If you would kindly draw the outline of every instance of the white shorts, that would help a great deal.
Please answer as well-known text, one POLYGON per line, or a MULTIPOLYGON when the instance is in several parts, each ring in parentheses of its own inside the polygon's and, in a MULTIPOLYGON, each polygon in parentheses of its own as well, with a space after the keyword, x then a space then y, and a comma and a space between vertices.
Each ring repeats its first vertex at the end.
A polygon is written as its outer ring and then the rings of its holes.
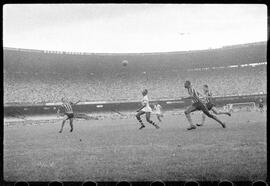
POLYGON ((151 107, 144 107, 142 110, 142 111, 147 112, 152 112, 152 111, 151 107))
POLYGON ((152 113, 157 115, 161 115, 163 114, 159 111, 152 111, 152 113))

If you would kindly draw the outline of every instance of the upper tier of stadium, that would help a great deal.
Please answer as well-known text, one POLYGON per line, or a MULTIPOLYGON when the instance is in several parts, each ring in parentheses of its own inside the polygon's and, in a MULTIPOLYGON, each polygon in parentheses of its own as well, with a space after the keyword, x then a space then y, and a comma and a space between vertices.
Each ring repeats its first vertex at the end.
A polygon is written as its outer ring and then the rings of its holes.
POLYGON ((215 49, 180 52, 152 53, 120 54, 80 53, 47 51, 9 48, 4 48, 4 103, 24 103, 57 102, 64 96, 74 100, 80 99, 82 101, 95 101, 100 100, 104 101, 133 100, 138 100, 141 96, 140 92, 142 88, 149 88, 150 99, 172 99, 186 96, 186 92, 183 87, 183 82, 187 79, 191 80, 196 88, 201 89, 202 84, 208 84, 211 88, 216 96, 247 94, 266 93, 266 53, 267 49, 266 42, 258 42, 249 44, 232 46, 215 49), (261 63, 265 65, 253 66, 245 65, 245 64, 261 63), (125 68, 121 63, 124 59, 129 62, 125 68), (230 66, 239 68, 229 68, 230 66))
MULTIPOLYGON (((178 68, 182 69, 230 65, 239 64, 244 64, 258 62, 266 62, 266 53, 267 49, 266 42, 257 42, 248 44, 229 46, 216 49, 201 50, 193 51, 173 52, 151 53, 121 53, 117 54, 113 53, 86 53, 66 52, 56 51, 36 50, 9 48, 4 48, 4 66, 5 70, 13 72, 17 70, 18 65, 19 65, 21 70, 26 71, 38 71, 42 68, 51 67, 55 67, 59 65, 66 65, 65 70, 70 69, 73 71, 79 66, 90 71, 98 68, 99 70, 115 68, 117 72, 122 61, 126 59, 129 63, 129 69, 143 71, 167 68, 178 68), (21 68, 26 67, 26 69, 21 69, 21 68)), ((60 71, 62 69, 56 69, 60 71)))

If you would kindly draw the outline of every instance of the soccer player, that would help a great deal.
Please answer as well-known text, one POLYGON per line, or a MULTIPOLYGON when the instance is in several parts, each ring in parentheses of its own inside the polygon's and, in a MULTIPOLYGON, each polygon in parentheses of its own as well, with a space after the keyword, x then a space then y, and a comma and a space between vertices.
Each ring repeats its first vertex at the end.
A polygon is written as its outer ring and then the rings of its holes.
POLYGON ((159 121, 160 122, 162 122, 161 117, 164 117, 162 110, 161 104, 160 106, 158 103, 154 103, 156 104, 153 104, 154 108, 153 113, 156 114, 157 118, 159 121))
POLYGON ((261 98, 259 99, 259 103, 258 107, 261 113, 265 112, 264 111, 263 98, 261 98))
POLYGON ((149 100, 147 94, 148 94, 148 90, 146 89, 145 88, 142 92, 143 97, 142 101, 142 105, 137 111, 138 113, 136 115, 137 120, 140 122, 141 126, 139 129, 143 129, 145 126, 142 121, 140 117, 141 115, 146 114, 146 121, 154 126, 158 129, 160 127, 156 124, 151 120, 150 121, 150 117, 152 110, 149 104, 149 100))
POLYGON ((198 96, 202 94, 200 94, 193 88, 190 81, 186 81, 184 85, 184 86, 187 90, 189 95, 192 100, 193 104, 186 109, 184 113, 185 113, 187 119, 190 125, 191 126, 186 129, 189 130, 196 129, 196 127, 193 123, 190 114, 191 113, 195 111, 200 110, 209 117, 215 120, 222 125, 223 129, 224 128, 226 127, 225 123, 224 123, 221 121, 215 116, 211 114, 203 103, 202 99, 198 96))
POLYGON ((233 104, 228 104, 228 108, 230 113, 234 112, 233 108, 233 104))
MULTIPOLYGON (((205 97, 206 105, 206 106, 209 111, 213 111, 214 114, 219 115, 224 114, 230 116, 231 116, 231 113, 230 112, 226 112, 218 111, 215 106, 213 98, 213 96, 212 91, 211 93, 208 87, 208 85, 203 85, 203 93, 205 97)), ((202 120, 201 124, 195 124, 198 126, 203 126, 204 122, 205 122, 205 118, 206 118, 204 113, 202 113, 202 120)))
POLYGON ((73 103, 64 98, 62 98, 61 101, 62 101, 62 105, 58 108, 57 112, 59 115, 60 109, 61 107, 64 111, 64 117, 62 123, 61 129, 60 129, 59 133, 62 133, 64 125, 67 120, 69 120, 71 129, 70 130, 71 133, 73 130, 73 121, 74 115, 72 106, 75 105, 81 101, 77 101, 76 103, 73 103))

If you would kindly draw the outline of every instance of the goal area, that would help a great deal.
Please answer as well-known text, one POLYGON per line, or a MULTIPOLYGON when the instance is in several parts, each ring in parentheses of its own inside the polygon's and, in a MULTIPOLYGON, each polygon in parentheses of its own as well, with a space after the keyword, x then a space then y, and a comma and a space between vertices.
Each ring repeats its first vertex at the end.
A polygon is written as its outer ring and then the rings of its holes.
POLYGON ((247 102, 243 103, 233 103, 227 104, 224 106, 224 110, 229 111, 227 112, 233 111, 235 111, 233 112, 243 110, 247 111, 251 111, 256 109, 256 103, 254 102, 247 102))

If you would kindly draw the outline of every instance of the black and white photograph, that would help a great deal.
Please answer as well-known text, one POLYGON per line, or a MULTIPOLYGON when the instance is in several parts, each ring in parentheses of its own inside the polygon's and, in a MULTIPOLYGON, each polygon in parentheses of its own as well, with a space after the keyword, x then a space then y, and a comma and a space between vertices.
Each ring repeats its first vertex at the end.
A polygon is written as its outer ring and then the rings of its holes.
POLYGON ((4 104, 3 145, 3 179, 8 182, 42 182, 59 181, 79 182, 162 181, 233 181, 266 181, 267 175, 267 21, 267 6, 263 4, 125 4, 71 4, 35 4, 4 4, 3 9, 3 100, 4 104))

